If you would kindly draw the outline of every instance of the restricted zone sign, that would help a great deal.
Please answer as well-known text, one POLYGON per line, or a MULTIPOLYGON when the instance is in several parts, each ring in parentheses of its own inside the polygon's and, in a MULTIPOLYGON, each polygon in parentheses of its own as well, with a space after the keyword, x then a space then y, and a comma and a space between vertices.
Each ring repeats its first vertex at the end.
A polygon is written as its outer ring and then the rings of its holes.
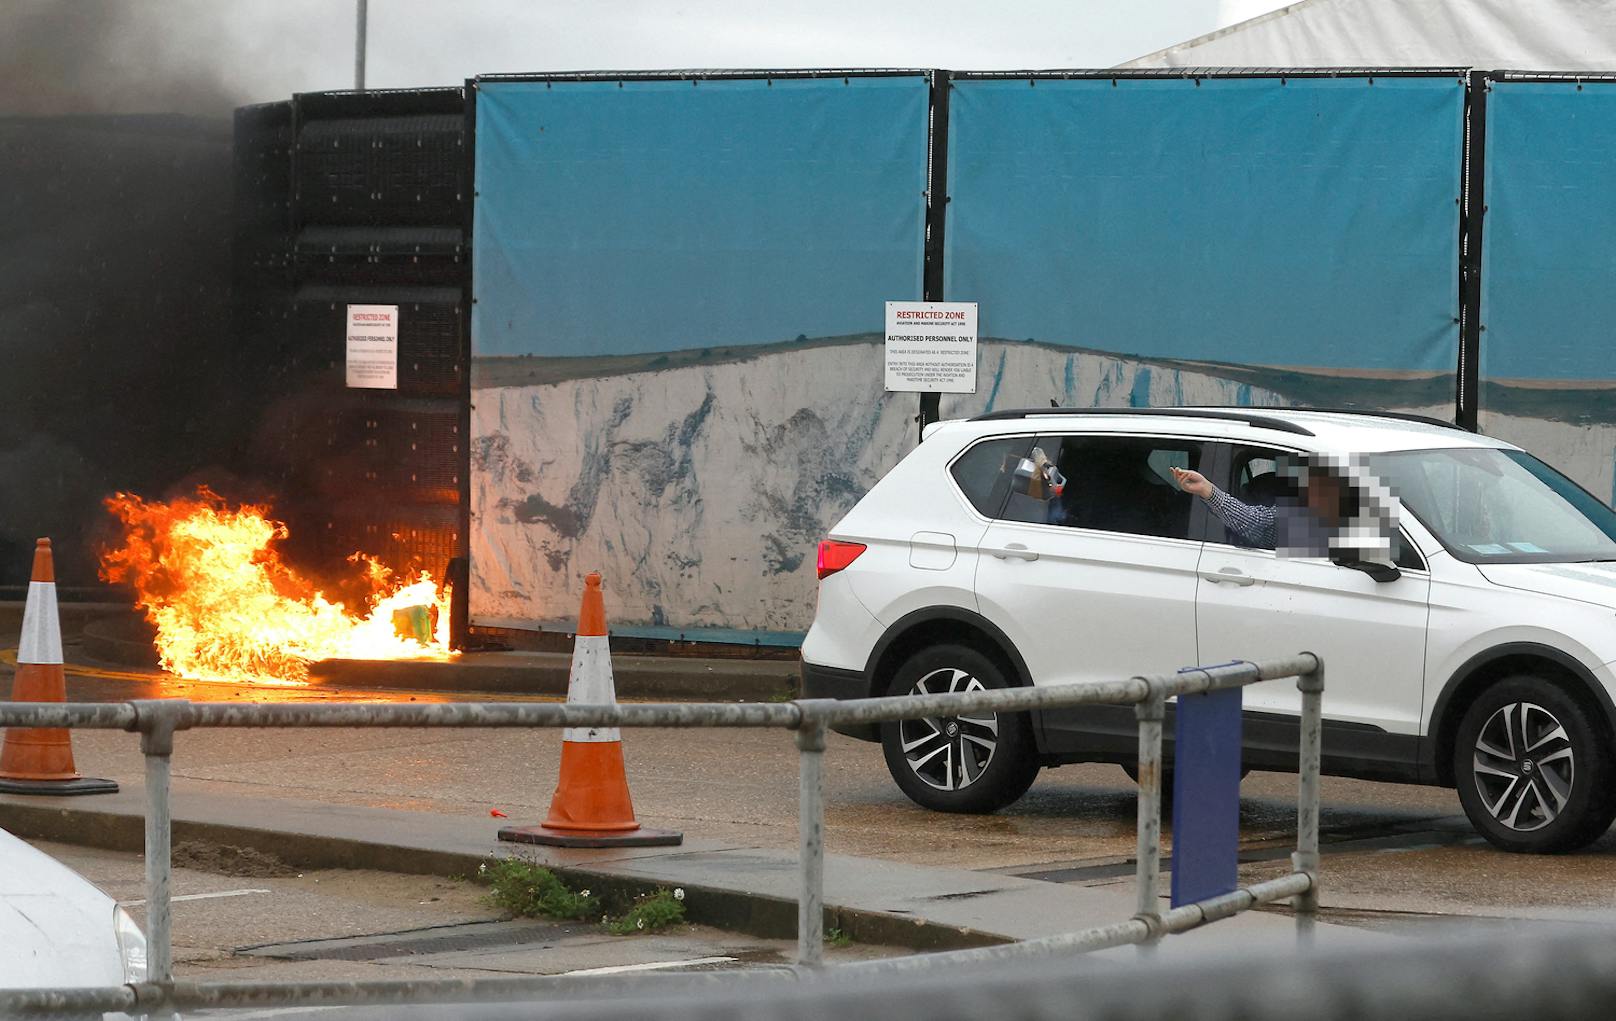
POLYGON ((917 302, 887 301, 885 321, 885 389, 890 392, 976 393, 978 305, 974 302, 917 302))
POLYGON ((397 389, 398 337, 399 306, 395 305, 351 305, 347 306, 346 350, 346 387, 354 388, 397 389))

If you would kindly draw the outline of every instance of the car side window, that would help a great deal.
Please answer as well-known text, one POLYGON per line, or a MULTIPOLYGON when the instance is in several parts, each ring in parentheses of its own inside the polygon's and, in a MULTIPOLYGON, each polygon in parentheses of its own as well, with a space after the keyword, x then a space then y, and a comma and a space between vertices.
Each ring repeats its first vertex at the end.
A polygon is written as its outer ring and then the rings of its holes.
POLYGON ((955 460, 950 470, 961 490, 978 512, 990 518, 998 515, 1011 489, 1011 485, 1034 440, 1029 435, 986 440, 973 445, 955 460))
MULTIPOLYGON (((1296 455, 1267 448, 1236 447, 1230 462, 1231 497, 1250 506, 1274 507, 1283 500, 1294 508, 1300 504, 1300 495, 1297 485, 1280 468, 1287 460, 1293 463, 1296 455)), ((1406 535, 1400 531, 1394 541, 1393 562, 1400 568, 1424 571, 1425 565, 1420 555, 1406 535)), ((1251 548, 1250 544, 1224 524, 1221 542, 1251 548)))
POLYGON ((1428 568, 1421 555, 1405 532, 1400 530, 1395 540, 1394 557, 1394 563, 1399 569, 1424 571, 1428 568))
POLYGON ((1190 539, 1194 498, 1180 490, 1172 480, 1171 468, 1200 469, 1204 445, 1196 441, 1141 436, 1039 435, 1027 457, 1037 468, 1027 485, 1015 483, 1002 516, 1008 520, 1179 539, 1190 539))
MULTIPOLYGON (((1281 452, 1262 448, 1236 448, 1231 462, 1229 495, 1239 502, 1253 507, 1272 508, 1283 498, 1294 498, 1297 494, 1295 485, 1279 471, 1281 452)), ((1214 529, 1221 528, 1223 542, 1241 547, 1273 549, 1272 543, 1256 545, 1214 516, 1214 529)), ((1215 484, 1223 485, 1222 481, 1214 480, 1215 484)))

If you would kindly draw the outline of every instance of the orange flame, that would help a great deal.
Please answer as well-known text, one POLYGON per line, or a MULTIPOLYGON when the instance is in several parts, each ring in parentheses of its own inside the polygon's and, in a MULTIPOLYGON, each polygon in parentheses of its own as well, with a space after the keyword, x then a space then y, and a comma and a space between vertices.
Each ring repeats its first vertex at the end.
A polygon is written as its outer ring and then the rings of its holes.
POLYGON ((311 663, 323 659, 449 659, 449 592, 425 572, 403 584, 394 584, 388 568, 358 553, 349 559, 363 565, 374 603, 363 615, 328 597, 284 563, 274 545, 288 536, 286 525, 270 518, 268 506, 233 506, 204 486, 195 497, 160 503, 122 492, 104 502, 124 525, 124 544, 101 554, 101 574, 106 581, 130 584, 157 633, 156 646, 164 669, 184 678, 233 680, 254 683, 306 684, 311 663), (404 636, 394 622, 394 611, 422 612, 435 613, 430 641, 404 636))

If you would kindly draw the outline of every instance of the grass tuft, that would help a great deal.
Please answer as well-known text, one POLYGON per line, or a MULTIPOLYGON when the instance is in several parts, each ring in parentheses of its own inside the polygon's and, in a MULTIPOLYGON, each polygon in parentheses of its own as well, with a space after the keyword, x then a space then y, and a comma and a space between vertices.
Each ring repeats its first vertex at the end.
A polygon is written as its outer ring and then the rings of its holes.
POLYGON ((684 920, 683 889, 671 891, 661 887, 654 892, 641 896, 625 914, 606 923, 609 931, 617 935, 629 935, 661 929, 684 920))
POLYGON ((583 919, 600 913, 600 901, 587 890, 573 892, 553 872, 533 862, 517 858, 501 858, 482 864, 478 870, 478 880, 490 887, 490 899, 496 905, 518 916, 566 919, 583 919))

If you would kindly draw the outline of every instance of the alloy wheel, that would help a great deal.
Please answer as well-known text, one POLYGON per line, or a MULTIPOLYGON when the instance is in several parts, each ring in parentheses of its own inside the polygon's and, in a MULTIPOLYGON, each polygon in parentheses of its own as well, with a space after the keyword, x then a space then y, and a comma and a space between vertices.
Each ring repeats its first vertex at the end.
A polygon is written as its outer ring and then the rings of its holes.
MULTIPOLYGON (((902 753, 909 767, 922 782, 938 790, 950 791, 963 789, 978 780, 988 768, 998 744, 998 720, 994 712, 967 716, 930 717, 900 721, 899 732, 902 753)), ((922 676, 911 688, 911 694, 933 694, 990 690, 966 670, 943 668, 922 676)))
POLYGON ((1569 734, 1555 715, 1533 702, 1510 702, 1494 712, 1478 732, 1473 753, 1473 774, 1477 790, 1487 812, 1501 825, 1521 833, 1540 829, 1554 822, 1569 802, 1575 774, 1575 758, 1569 734))

